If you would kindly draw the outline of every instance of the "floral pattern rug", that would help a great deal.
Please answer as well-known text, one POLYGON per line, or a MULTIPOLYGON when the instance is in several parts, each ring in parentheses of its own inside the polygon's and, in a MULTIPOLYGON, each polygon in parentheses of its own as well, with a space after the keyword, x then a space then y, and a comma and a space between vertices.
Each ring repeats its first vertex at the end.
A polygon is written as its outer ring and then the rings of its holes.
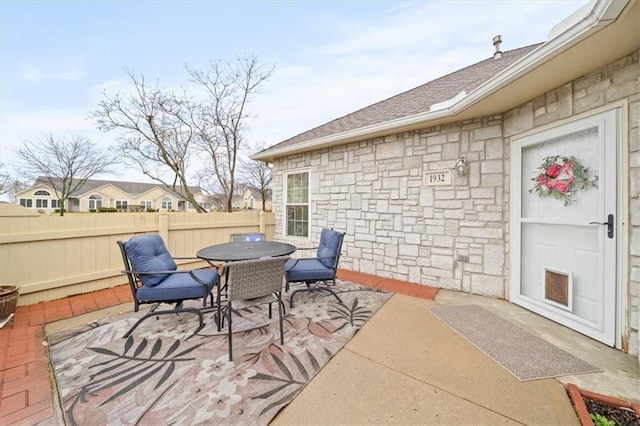
POLYGON ((197 316, 191 313, 161 316, 147 319, 125 340, 122 336, 144 312, 123 314, 49 336, 49 349, 60 399, 66 421, 69 425, 120 424, 266 424, 301 391, 304 387, 386 301, 392 294, 338 280, 334 288, 344 303, 326 292, 300 293, 296 295, 295 307, 290 309, 285 293, 284 345, 280 345, 277 307, 274 303, 274 318, 268 318, 268 305, 234 311, 233 324, 233 362, 228 361, 228 342, 225 329, 218 331, 212 313, 205 314, 206 327, 194 334, 198 326, 197 316))

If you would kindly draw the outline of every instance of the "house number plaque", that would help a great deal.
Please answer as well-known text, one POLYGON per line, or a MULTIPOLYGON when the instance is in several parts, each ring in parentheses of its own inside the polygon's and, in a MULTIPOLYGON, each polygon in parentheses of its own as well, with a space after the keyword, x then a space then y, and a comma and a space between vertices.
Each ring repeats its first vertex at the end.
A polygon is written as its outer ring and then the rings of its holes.
POLYGON ((433 171, 425 172, 424 175, 423 182, 425 186, 442 186, 451 185, 452 181, 451 170, 446 170, 442 171, 433 171))

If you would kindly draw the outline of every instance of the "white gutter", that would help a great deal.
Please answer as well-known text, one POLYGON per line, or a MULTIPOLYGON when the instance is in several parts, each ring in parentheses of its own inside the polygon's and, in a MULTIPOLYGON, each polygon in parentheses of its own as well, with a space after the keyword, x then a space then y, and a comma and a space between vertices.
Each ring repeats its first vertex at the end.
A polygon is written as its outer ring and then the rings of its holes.
POLYGON ((403 128, 420 125, 426 122, 453 117, 468 108, 478 103, 501 88, 506 86, 536 68, 542 63, 556 56, 576 44, 581 40, 597 32, 608 25, 616 19, 631 0, 594 0, 552 28, 549 34, 549 39, 545 43, 486 82, 476 90, 468 95, 462 97, 458 95, 450 100, 439 103, 446 105, 452 101, 457 101, 450 106, 360 128, 326 136, 274 149, 251 156, 253 160, 267 160, 291 154, 322 148, 338 142, 361 139, 374 134, 388 133, 403 128))

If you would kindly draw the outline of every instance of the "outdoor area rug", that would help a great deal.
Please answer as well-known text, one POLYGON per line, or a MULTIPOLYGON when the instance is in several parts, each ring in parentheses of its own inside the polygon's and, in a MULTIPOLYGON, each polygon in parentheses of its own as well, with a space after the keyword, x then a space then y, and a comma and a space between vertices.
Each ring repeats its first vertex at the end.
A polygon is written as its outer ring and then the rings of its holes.
POLYGON ((454 306, 439 306, 430 308, 431 312, 484 353, 492 358, 520 380, 524 381, 568 375, 596 372, 601 370, 534 335, 506 320, 477 305, 458 305, 454 306))
POLYGON ((67 424, 74 425, 115 424, 268 424, 278 411, 288 404, 320 370, 351 338, 354 334, 393 294, 339 280, 334 288, 344 303, 324 292, 296 294, 296 305, 291 310, 285 298, 286 314, 284 321, 285 344, 280 346, 277 307, 274 303, 274 318, 268 319, 268 305, 240 310, 233 317, 233 362, 228 361, 228 342, 224 329, 219 333, 211 314, 205 314, 206 327, 194 335, 198 325, 197 316, 191 313, 148 318, 126 340, 122 337, 143 312, 123 314, 50 336, 49 349, 60 399, 67 424))

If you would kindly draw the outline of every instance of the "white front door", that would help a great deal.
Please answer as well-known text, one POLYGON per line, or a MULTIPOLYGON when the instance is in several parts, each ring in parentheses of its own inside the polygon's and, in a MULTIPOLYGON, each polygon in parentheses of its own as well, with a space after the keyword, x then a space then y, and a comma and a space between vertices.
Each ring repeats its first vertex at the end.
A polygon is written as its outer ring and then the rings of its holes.
POLYGON ((512 144, 511 170, 513 171, 511 212, 512 246, 512 264, 510 298, 513 302, 613 347, 616 343, 616 297, 619 286, 617 259, 619 220, 617 205, 617 169, 619 138, 619 108, 555 127, 514 140, 512 144))

